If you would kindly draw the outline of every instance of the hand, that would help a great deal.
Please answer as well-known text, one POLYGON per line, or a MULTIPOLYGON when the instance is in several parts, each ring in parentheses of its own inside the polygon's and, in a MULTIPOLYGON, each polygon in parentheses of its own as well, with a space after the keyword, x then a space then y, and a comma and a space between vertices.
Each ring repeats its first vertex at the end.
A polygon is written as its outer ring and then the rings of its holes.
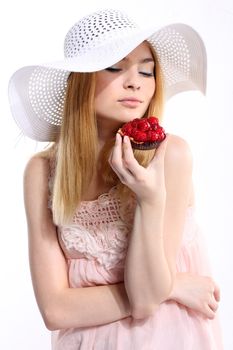
POLYGON ((164 157, 168 139, 168 135, 161 143, 152 160, 146 168, 140 165, 135 158, 130 141, 128 136, 121 137, 119 134, 116 134, 116 141, 109 158, 110 165, 119 178, 121 182, 130 188, 136 195, 139 202, 143 201, 147 203, 157 203, 164 205, 166 196, 164 173, 164 157))
POLYGON ((211 277, 203 276, 187 273, 177 273, 172 291, 169 299, 174 300, 183 305, 195 311, 202 313, 206 318, 213 319, 218 308, 218 303, 220 300, 220 289, 216 284, 211 277))

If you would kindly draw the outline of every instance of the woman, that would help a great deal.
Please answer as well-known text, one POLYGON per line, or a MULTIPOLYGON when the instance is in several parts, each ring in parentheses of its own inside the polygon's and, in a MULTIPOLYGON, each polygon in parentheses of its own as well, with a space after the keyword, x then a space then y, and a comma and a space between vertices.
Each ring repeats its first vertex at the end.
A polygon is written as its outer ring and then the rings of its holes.
POLYGON ((175 24, 157 30, 151 29, 142 30, 123 13, 113 10, 103 10, 85 17, 75 24, 68 33, 65 40, 65 59, 61 62, 33 67, 25 67, 15 73, 10 81, 9 92, 13 116, 26 135, 39 141, 54 141, 50 148, 32 157, 26 166, 24 181, 25 207, 28 225, 30 263, 33 285, 38 305, 47 328, 53 331, 53 349, 134 349, 180 349, 222 349, 216 314, 220 297, 219 288, 211 277, 201 241, 200 231, 194 219, 194 198, 192 180, 192 157, 187 141, 177 136, 168 134, 157 150, 143 151, 133 150, 129 138, 120 136, 117 131, 125 122, 155 114, 161 121, 164 101, 178 92, 194 89, 205 91, 206 65, 205 48, 199 35, 191 28, 182 24, 175 24))

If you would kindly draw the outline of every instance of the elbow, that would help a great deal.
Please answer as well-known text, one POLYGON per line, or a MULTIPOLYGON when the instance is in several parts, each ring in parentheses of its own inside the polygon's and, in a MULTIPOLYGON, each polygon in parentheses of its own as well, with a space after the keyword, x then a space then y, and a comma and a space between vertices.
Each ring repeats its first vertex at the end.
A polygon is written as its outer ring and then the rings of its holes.
POLYGON ((142 305, 140 306, 138 305, 132 308, 131 314, 133 318, 138 320, 148 318, 154 315, 155 312, 158 307, 158 305, 156 304, 153 304, 149 305, 142 305))
POLYGON ((50 307, 47 309, 42 311, 42 316, 44 323, 46 327, 49 331, 53 331, 58 330, 62 328, 60 323, 59 320, 56 310, 52 310, 54 309, 50 307))
POLYGON ((143 303, 137 304, 132 306, 131 310, 131 314, 133 318, 138 319, 142 319, 150 317, 154 315, 160 304, 167 300, 168 300, 171 291, 171 287, 170 285, 166 288, 167 289, 162 291, 164 292, 159 294, 161 295, 157 295, 157 298, 153 300, 152 299, 150 303, 143 303))

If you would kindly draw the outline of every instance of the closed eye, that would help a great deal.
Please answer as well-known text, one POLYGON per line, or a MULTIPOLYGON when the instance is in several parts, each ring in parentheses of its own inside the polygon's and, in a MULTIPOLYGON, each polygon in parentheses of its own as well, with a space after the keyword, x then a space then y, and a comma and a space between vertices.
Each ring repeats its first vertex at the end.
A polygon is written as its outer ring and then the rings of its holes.
POLYGON ((121 70, 122 69, 113 67, 109 67, 105 69, 106 71, 113 72, 113 73, 121 71, 121 70))
MULTIPOLYGON (((104 70, 114 73, 116 73, 122 71, 122 69, 120 68, 113 67, 109 67, 104 70)), ((139 75, 140 74, 146 77, 154 77, 154 72, 149 72, 139 71, 139 75)))
POLYGON ((154 77, 154 73, 152 71, 151 73, 145 72, 138 72, 144 76, 149 77, 154 77))

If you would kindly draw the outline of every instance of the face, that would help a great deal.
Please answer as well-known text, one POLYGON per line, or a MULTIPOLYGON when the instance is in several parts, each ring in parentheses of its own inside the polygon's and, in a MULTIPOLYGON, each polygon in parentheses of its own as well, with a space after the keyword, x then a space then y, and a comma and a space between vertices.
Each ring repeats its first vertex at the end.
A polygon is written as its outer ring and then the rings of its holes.
POLYGON ((96 73, 96 83, 95 106, 97 121, 99 122, 108 120, 108 122, 116 125, 124 123, 136 118, 141 118, 146 112, 152 97, 154 94, 156 85, 155 81, 154 70, 155 63, 149 47, 147 43, 143 42, 121 61, 106 69, 96 73))

